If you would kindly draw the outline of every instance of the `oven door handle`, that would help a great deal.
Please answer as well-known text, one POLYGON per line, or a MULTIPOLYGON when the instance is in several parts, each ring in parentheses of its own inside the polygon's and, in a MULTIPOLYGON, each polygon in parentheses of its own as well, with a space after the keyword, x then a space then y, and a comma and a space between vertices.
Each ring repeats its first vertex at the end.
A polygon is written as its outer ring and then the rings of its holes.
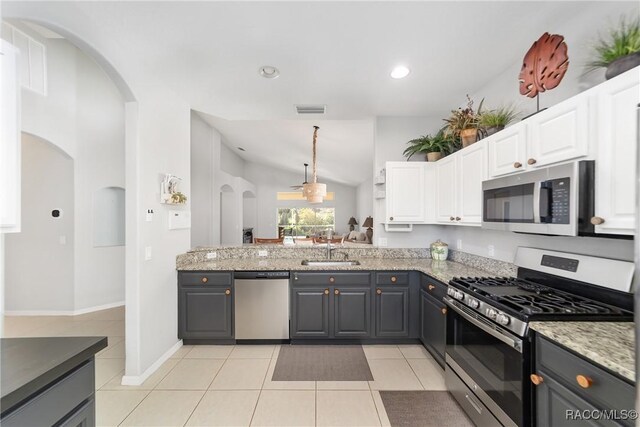
POLYGON ((497 330, 493 327, 470 315, 457 306, 451 298, 445 296, 444 302, 452 309, 463 318, 492 336, 513 348, 522 354, 522 341, 506 335, 497 330))

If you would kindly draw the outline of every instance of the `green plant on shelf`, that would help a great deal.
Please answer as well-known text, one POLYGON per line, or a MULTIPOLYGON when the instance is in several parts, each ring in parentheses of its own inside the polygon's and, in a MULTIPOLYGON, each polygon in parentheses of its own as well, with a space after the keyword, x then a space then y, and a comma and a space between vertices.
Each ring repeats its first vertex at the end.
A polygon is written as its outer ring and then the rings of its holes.
POLYGON ((640 52, 640 18, 636 18, 628 22, 623 16, 617 27, 610 29, 607 37, 600 37, 598 41, 593 47, 594 53, 594 58, 587 65, 589 71, 600 68, 606 68, 613 62, 618 59, 635 53, 640 52))

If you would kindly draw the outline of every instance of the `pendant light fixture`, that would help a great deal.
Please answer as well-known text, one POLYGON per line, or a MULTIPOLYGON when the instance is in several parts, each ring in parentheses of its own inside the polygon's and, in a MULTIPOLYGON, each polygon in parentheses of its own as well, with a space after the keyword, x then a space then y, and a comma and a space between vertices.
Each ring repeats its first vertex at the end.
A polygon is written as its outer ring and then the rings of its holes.
POLYGON ((322 203, 327 193, 326 184, 318 183, 317 180, 317 135, 319 128, 318 126, 314 126, 312 156, 312 178, 311 183, 305 183, 303 186, 303 195, 309 203, 314 204, 322 203))

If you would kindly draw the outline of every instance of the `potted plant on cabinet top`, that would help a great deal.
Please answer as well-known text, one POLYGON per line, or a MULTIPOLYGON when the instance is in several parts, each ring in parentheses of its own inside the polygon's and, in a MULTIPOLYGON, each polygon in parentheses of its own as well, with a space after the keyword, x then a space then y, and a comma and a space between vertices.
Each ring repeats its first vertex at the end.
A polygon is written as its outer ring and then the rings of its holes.
POLYGON ((594 53, 595 57, 588 65, 590 71, 600 68, 606 68, 605 77, 607 80, 633 68, 640 65, 640 19, 636 18, 629 23, 622 17, 618 28, 611 29, 607 38, 601 38, 594 47, 594 53))
POLYGON ((484 112, 480 115, 479 122, 479 126, 487 136, 491 135, 505 128, 509 124, 515 120, 520 113, 516 109, 513 105, 508 105, 484 112))
POLYGON ((447 124, 445 128, 445 132, 447 136, 461 139, 463 148, 474 143, 478 140, 478 128, 482 105, 484 100, 482 100, 477 112, 473 110, 473 101, 467 94, 467 107, 463 109, 452 110, 450 117, 444 120, 447 124))
POLYGON ((409 146, 404 150, 403 154, 408 160, 414 155, 420 153, 426 153, 426 157, 428 161, 436 161, 442 158, 450 148, 452 141, 444 135, 442 131, 433 136, 428 135, 408 141, 409 146))

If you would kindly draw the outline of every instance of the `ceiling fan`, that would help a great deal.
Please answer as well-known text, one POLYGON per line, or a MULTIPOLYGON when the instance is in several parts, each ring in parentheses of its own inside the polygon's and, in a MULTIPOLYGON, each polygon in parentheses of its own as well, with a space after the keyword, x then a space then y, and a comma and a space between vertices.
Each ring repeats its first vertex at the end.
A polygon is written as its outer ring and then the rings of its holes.
POLYGON ((299 185, 295 185, 291 186, 292 189, 297 190, 302 190, 304 185, 308 183, 307 180, 307 169, 309 165, 308 163, 304 163, 305 170, 304 177, 304 181, 303 183, 299 185))

